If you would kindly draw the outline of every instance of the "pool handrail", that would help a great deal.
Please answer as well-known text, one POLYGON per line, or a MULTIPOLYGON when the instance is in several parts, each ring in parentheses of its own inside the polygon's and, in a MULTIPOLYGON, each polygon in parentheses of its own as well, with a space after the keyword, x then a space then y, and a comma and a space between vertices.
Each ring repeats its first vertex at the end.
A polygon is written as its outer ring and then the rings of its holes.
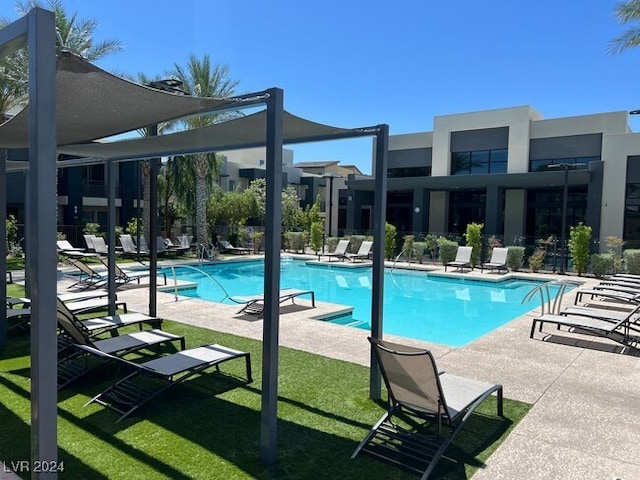
POLYGON ((178 299, 178 292, 177 277, 175 269, 178 268, 185 268, 194 270, 204 275, 209 278, 221 288, 225 295, 220 301, 220 303, 229 297, 233 302, 233 299, 226 289, 224 287, 220 281, 204 270, 195 266, 189 265, 171 265, 170 268, 171 268, 174 282, 174 297, 176 302, 178 299))
POLYGON ((543 316, 545 313, 545 305, 547 306, 548 314, 558 314, 562 303, 562 299, 568 286, 577 287, 581 286, 583 282, 572 280, 554 280, 535 287, 527 293, 521 302, 523 304, 529 301, 538 294, 540 295, 541 307, 541 312, 543 316), (560 285, 553 299, 549 290, 549 285, 560 285))

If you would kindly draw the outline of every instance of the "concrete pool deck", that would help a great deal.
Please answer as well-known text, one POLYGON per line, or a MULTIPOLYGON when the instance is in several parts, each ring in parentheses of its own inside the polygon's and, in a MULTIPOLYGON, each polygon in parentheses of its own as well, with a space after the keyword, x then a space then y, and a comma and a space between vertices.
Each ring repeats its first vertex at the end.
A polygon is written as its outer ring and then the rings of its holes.
MULTIPOLYGON (((483 467, 474 475, 473 479, 621 479, 628 480, 640 478, 640 355, 621 353, 619 344, 602 339, 560 331, 550 326, 530 340, 531 320, 539 307, 460 349, 392 336, 384 337, 429 348, 436 358, 439 368, 448 372, 490 382, 503 384, 505 397, 533 404, 532 409, 483 467)), ((295 305, 283 304, 280 319, 280 345, 368 366, 370 354, 366 331, 309 319, 336 307, 318 302, 314 310, 302 296, 295 305)), ((262 340, 262 320, 235 315, 239 307, 212 303, 192 298, 179 297, 177 301, 172 293, 157 292, 157 312, 159 316, 213 330, 262 340)), ((126 288, 118 290, 118 299, 126 301, 130 310, 146 312, 148 308, 148 289, 126 288)), ((459 274, 466 278, 498 279, 506 276, 475 271, 459 274)), ((597 279, 544 274, 543 279, 566 278, 584 281, 586 286, 597 283, 597 279)), ((429 265, 422 267, 436 274, 444 273, 441 267, 429 265)), ((574 295, 570 294, 563 299, 565 304, 572 304, 574 295)), ((68 280, 61 277, 59 291, 66 287, 68 280)), ((518 271, 518 276, 527 277, 526 273, 518 271)))

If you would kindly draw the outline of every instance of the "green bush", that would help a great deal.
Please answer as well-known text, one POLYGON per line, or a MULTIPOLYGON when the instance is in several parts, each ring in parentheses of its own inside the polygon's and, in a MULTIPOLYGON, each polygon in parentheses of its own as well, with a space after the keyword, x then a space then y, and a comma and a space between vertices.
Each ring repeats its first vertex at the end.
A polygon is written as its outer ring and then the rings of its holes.
POLYGON ((466 241, 466 245, 472 247, 472 251, 471 260, 472 267, 479 265, 480 261, 480 257, 482 246, 482 231, 484 224, 473 223, 468 224, 466 228, 466 232, 464 235, 466 241))
POLYGON ((83 233, 87 235, 92 235, 101 236, 100 233, 100 224, 96 223, 90 223, 92 222, 88 223, 87 223, 83 229, 83 233))
POLYGON ((610 253, 606 253, 602 254, 595 254, 591 255, 591 271, 595 276, 600 278, 609 273, 614 269, 614 254, 610 253))
POLYGON ((427 252, 427 246, 426 242, 415 242, 413 245, 413 255, 417 262, 421 264, 422 264, 424 259, 425 253, 426 250, 427 252))
POLYGON ((311 223, 310 231, 310 245, 312 249, 316 254, 322 249, 324 224, 320 221, 311 223))
POLYGON ((285 248, 288 250, 293 251, 297 253, 304 252, 307 239, 307 232, 285 232, 285 248))
POLYGON ((640 249, 628 249, 623 252, 624 259, 626 264, 626 269, 627 273, 634 274, 640 274, 640 249))
POLYGON ((444 237, 439 237, 437 240, 439 255, 439 259, 443 265, 448 262, 454 261, 456 256, 458 247, 458 243, 447 239, 444 237))
POLYGON ((415 242, 415 236, 413 235, 405 235, 403 238, 403 243, 402 250, 405 254, 409 260, 410 263, 411 259, 414 255, 413 251, 413 247, 415 242))
POLYGON ((261 251, 262 243, 264 235, 264 233, 262 232, 254 231, 251 235, 253 246, 253 252, 257 254, 261 251))
MULTIPOLYGON (((133 235, 137 234, 138 228, 138 223, 140 226, 140 232, 144 232, 143 224, 142 223, 142 219, 133 217, 135 218, 133 218, 127 222, 127 224, 125 228, 126 233, 133 235)), ((96 224, 88 224, 85 228, 85 233, 89 233, 87 232, 86 231, 88 226, 91 225, 98 225, 96 224)))
POLYGON ((533 273, 538 272, 543 266, 546 255, 546 250, 542 249, 536 249, 528 259, 528 263, 530 268, 533 273))
POLYGON ((591 226, 586 226, 582 222, 577 225, 570 228, 570 238, 568 243, 569 249, 573 259, 573 264, 579 276, 586 271, 586 269, 590 255, 590 245, 592 230, 591 226))
POLYGON ((8 246, 14 243, 17 243, 18 238, 17 237, 18 228, 17 223, 15 216, 10 214, 6 219, 6 245, 8 246))
POLYGON ((424 236, 425 247, 425 251, 428 251, 430 256, 431 260, 435 260, 437 257, 437 253, 438 245, 437 241, 438 237, 433 234, 428 234, 424 236))
POLYGON ((509 246, 507 256, 507 265, 511 271, 518 271, 524 265, 525 251, 525 247, 519 246, 509 246))
POLYGON ((328 237, 326 240, 326 244, 327 248, 330 253, 334 252, 338 244, 340 239, 337 237, 328 237))
POLYGON ((391 259, 395 256, 396 242, 396 236, 397 230, 395 226, 387 223, 385 225, 385 247, 384 245, 385 257, 387 259, 391 259))

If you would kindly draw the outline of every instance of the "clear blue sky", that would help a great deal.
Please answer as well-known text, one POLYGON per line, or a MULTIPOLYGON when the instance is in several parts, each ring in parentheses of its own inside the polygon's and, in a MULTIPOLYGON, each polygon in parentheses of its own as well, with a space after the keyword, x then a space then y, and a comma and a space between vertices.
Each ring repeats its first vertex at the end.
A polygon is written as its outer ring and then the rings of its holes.
MULTIPOLYGON (((388 123, 392 134, 431 131, 433 116, 530 104, 546 118, 640 108, 640 48, 612 57, 606 54, 607 44, 626 27, 617 24, 612 13, 617 0, 539 0, 535 2, 496 0, 481 2, 474 0, 337 1, 245 0, 114 0, 104 1, 64 0, 67 11, 100 21, 94 39, 119 38, 125 49, 98 62, 102 68, 133 74, 162 75, 176 63, 185 64, 190 54, 209 54, 214 62, 229 65, 231 78, 239 80, 238 94, 274 87, 284 88, 286 110, 317 122, 348 128, 388 123)), ((294 161, 333 160, 358 165, 365 174, 371 171, 371 141, 361 139, 294 146, 294 161)), ((1 0, 0 15, 12 19, 17 18, 12 0, 1 0)), ((640 131, 640 117, 630 117, 633 131, 640 131)))

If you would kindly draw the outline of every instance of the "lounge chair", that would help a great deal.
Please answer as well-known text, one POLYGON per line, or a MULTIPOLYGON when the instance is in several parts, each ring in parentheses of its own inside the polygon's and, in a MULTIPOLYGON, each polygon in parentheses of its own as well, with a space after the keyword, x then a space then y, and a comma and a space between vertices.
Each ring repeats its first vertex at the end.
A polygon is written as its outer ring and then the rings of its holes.
POLYGON ((557 328, 564 327, 570 328, 574 333, 585 333, 590 335, 609 339, 622 345, 640 351, 640 330, 634 325, 637 315, 640 310, 640 306, 630 312, 625 317, 618 321, 581 315, 580 316, 545 314, 533 319, 530 334, 530 338, 534 338, 536 325, 538 325, 538 331, 542 332, 543 324, 548 323, 555 325, 557 328))
POLYGON ((57 298, 58 309, 68 317, 74 321, 77 327, 82 329, 89 338, 93 338, 106 332, 115 333, 121 328, 132 325, 138 325, 141 331, 144 324, 148 324, 155 328, 160 328, 162 322, 162 318, 149 316, 141 313, 126 313, 92 318, 80 320, 77 315, 81 313, 70 308, 76 302, 65 302, 62 300, 63 296, 59 295, 57 298))
POLYGON ((248 248, 238 247, 233 246, 230 242, 223 240, 218 241, 219 247, 219 252, 222 253, 244 254, 248 254, 252 252, 252 249, 248 248))
POLYGON ((166 238, 162 240, 164 244, 166 249, 170 252, 175 252, 179 255, 182 255, 186 253, 190 250, 190 246, 189 245, 175 244, 168 238, 166 238))
POLYGON ((93 243, 93 239, 97 237, 96 236, 91 234, 84 234, 83 237, 87 246, 87 251, 91 252, 95 252, 94 244, 93 243))
MULTIPOLYGON (((120 285, 135 281, 139 284, 140 283, 140 279, 150 277, 151 274, 149 270, 129 269, 122 267, 116 262, 115 267, 116 283, 120 285)), ((165 272, 157 272, 158 276, 162 277, 165 286, 167 284, 167 276, 165 272)), ((99 259, 107 269, 108 267, 108 262, 103 258, 99 259)))
POLYGON ((502 270, 509 271, 507 265, 507 260, 508 248, 494 247, 492 251, 491 257, 489 262, 481 264, 481 274, 484 269, 501 271, 502 270))
POLYGON ((80 288, 96 288, 102 286, 108 282, 108 276, 99 272, 98 272, 88 265, 80 261, 72 259, 68 259, 70 263, 77 268, 80 272, 78 280, 67 288, 79 287, 80 288))
POLYGON ((345 258, 353 262, 360 260, 364 260, 368 259, 373 245, 373 241, 363 241, 360 246, 358 252, 354 254, 350 253, 345 253, 345 258))
POLYGON ((459 246, 457 250, 455 259, 452 261, 444 263, 446 273, 448 267, 454 267, 463 271, 465 267, 471 269, 472 269, 471 262, 471 258, 473 247, 469 246, 459 246))
POLYGON ((476 409, 483 401, 495 392, 497 396, 497 415, 503 416, 503 389, 501 385, 487 383, 439 372, 434 359, 430 351, 376 339, 369 338, 389 394, 387 411, 368 433, 352 454, 352 459, 363 451, 419 473, 424 480, 429 477, 448 446, 476 409), (393 421, 393 416, 401 416, 408 419, 405 427, 393 421), (442 423, 447 427, 448 433, 442 427, 442 423))
POLYGON ((60 352, 69 351, 70 346, 72 353, 61 358, 58 363, 58 389, 62 388, 103 363, 103 359, 96 365, 90 364, 90 359, 84 350, 76 348, 79 346, 87 346, 106 354, 120 356, 136 351, 173 342, 180 342, 181 351, 185 349, 185 341, 183 336, 176 335, 157 329, 143 331, 92 341, 88 327, 67 310, 63 303, 58 300, 57 316, 58 325, 70 342, 63 341, 60 352))
MULTIPOLYGON (((238 314, 243 313, 256 315, 260 318, 264 315, 264 295, 256 295, 254 296, 238 296, 230 297, 231 300, 237 303, 244 303, 244 306, 236 313, 238 314)), ((313 290, 303 290, 291 288, 281 289, 279 293, 279 303, 281 304, 286 301, 290 300, 295 303, 294 298, 303 295, 310 295, 311 297, 312 307, 315 308, 315 294, 313 290)))
POLYGON ((585 295, 589 296, 593 299, 597 297, 614 301, 626 303, 636 304, 640 303, 640 290, 636 293, 602 288, 589 288, 585 289, 578 289, 576 292, 574 303, 582 302, 585 295))
POLYGON ((215 367, 218 372, 220 364, 233 359, 245 358, 247 382, 252 382, 251 362, 249 353, 236 350, 217 344, 210 344, 185 350, 141 363, 135 363, 89 346, 84 345, 77 347, 89 354, 101 357, 106 361, 113 361, 118 363, 120 367, 128 369, 132 372, 120 379, 116 379, 112 385, 91 399, 86 405, 95 402, 121 413, 116 423, 129 416, 155 397, 172 386, 183 382, 207 369, 215 367))
POLYGON ((78 247, 74 247, 66 240, 57 240, 57 251, 59 255, 64 256, 76 258, 91 257, 96 257, 97 255, 93 253, 86 252, 84 248, 78 247))
POLYGON ((137 256, 138 254, 142 256, 149 256, 150 252, 147 248, 146 250, 141 247, 139 252, 130 234, 120 234, 120 240, 123 252, 126 255, 133 256, 137 256))
POLYGON ((347 252, 349 245, 350 241, 345 239, 339 240, 338 244, 333 252, 324 253, 319 255, 318 257, 328 257, 330 262, 332 258, 337 258, 343 261, 347 258, 347 252))

